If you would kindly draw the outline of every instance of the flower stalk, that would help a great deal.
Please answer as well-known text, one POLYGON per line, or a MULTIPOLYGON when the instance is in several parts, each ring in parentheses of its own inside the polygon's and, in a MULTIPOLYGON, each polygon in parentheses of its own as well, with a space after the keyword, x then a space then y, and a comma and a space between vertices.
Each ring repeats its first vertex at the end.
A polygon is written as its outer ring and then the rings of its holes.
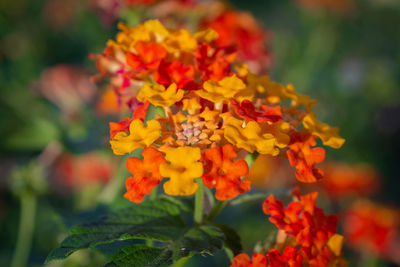
POLYGON ((28 192, 24 194, 20 197, 21 202, 20 219, 16 248, 13 255, 10 267, 21 267, 26 266, 29 257, 29 253, 31 248, 35 224, 35 219, 37 203, 37 198, 32 192, 28 192))
POLYGON ((203 179, 198 179, 197 182, 199 186, 196 192, 195 197, 194 219, 194 220, 197 225, 201 225, 203 221, 203 217, 204 197, 204 186, 202 180, 203 179))

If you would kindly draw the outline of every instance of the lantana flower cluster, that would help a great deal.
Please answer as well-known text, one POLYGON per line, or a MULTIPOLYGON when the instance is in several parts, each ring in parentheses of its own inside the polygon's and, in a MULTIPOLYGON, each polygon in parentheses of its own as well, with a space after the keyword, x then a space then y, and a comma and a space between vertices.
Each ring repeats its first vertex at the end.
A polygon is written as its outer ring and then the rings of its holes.
POLYGON ((236 51, 230 46, 223 46, 218 41, 218 33, 210 28, 193 34, 184 29, 168 29, 156 20, 150 20, 136 27, 119 24, 121 31, 114 40, 109 41, 103 54, 95 56, 101 75, 108 77, 119 95, 121 104, 129 104, 133 115, 118 122, 110 123, 111 144, 114 154, 121 155, 128 154, 139 148, 143 148, 142 159, 131 157, 126 163, 133 176, 127 179, 125 197, 137 204, 163 180, 167 179, 163 185, 165 193, 169 195, 192 195, 199 189, 195 178, 201 178, 205 186, 216 189, 216 198, 222 201, 231 199, 250 190, 252 185, 246 178, 249 167, 244 159, 248 155, 260 154, 287 157, 290 163, 296 170, 296 178, 302 182, 315 182, 324 175, 315 165, 324 160, 325 152, 322 147, 316 147, 316 137, 325 145, 338 149, 344 141, 338 134, 338 129, 318 121, 312 108, 318 102, 296 92, 292 85, 285 86, 273 81, 267 76, 259 76, 248 70, 247 66, 236 61, 236 51), (156 118, 150 118, 150 110, 158 110, 156 118))
POLYGON ((309 266, 313 267, 334 266, 346 266, 347 262, 343 258, 342 254, 343 236, 336 233, 337 225, 337 216, 333 215, 326 215, 321 208, 317 207, 315 203, 318 193, 316 192, 305 195, 301 195, 297 187, 293 192, 293 200, 286 208, 281 201, 275 199, 273 195, 270 195, 263 204, 263 210, 265 214, 270 216, 270 221, 278 227, 277 241, 274 247, 270 249, 265 253, 255 253, 251 259, 247 254, 243 253, 236 256, 232 263, 231 267, 294 267, 309 266))
POLYGON ((115 12, 114 16, 130 21, 132 14, 128 12, 131 10, 138 21, 143 21, 149 18, 159 18, 162 23, 168 25, 178 25, 183 28, 189 29, 193 31, 210 28, 218 33, 218 37, 216 41, 220 47, 236 47, 238 59, 248 65, 249 69, 256 73, 260 73, 269 69, 272 59, 268 46, 269 40, 269 31, 262 26, 251 13, 235 9, 226 1, 214 0, 162 0, 152 1, 144 0, 136 1, 128 0, 94 0, 103 12, 115 12), (130 18, 125 16, 126 13, 131 14, 130 18))

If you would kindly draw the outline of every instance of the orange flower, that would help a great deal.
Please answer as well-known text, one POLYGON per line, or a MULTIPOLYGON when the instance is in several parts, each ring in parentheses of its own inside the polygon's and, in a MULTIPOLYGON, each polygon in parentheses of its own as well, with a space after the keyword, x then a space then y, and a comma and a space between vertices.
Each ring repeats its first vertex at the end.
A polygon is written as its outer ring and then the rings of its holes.
POLYGON ((202 75, 202 80, 211 80, 218 81, 231 74, 231 64, 235 58, 235 54, 233 49, 224 48, 218 47, 216 48, 206 43, 200 43, 198 48, 196 51, 196 66, 198 70, 202 75))
POLYGON ((194 88, 193 82, 194 84, 194 67, 191 65, 187 65, 182 63, 178 61, 171 62, 167 62, 163 61, 155 74, 154 78, 156 82, 165 86, 169 86, 173 83, 176 83, 178 89, 190 89, 190 85, 194 88), (185 87, 188 86, 188 88, 185 87))
POLYGON ((289 246, 284 249, 282 256, 277 249, 270 249, 266 255, 259 253, 254 253, 251 260, 247 254, 243 253, 236 256, 233 260, 231 267, 302 267, 303 258, 297 250, 296 248, 289 246))
POLYGON ((141 119, 139 120, 144 121, 149 106, 149 102, 147 102, 142 106, 137 107, 134 113, 132 118, 127 117, 123 119, 119 122, 111 122, 109 123, 110 131, 110 138, 112 139, 118 132, 129 131, 129 127, 132 121, 136 119, 141 119))
POLYGON ((142 154, 143 156, 143 160, 133 157, 129 158, 126 163, 127 168, 134 176, 129 177, 126 181, 126 185, 127 193, 125 193, 124 197, 129 200, 135 203, 140 203, 143 199, 145 195, 150 194, 154 187, 158 185, 163 178, 163 177, 160 173, 159 166, 163 163, 167 161, 164 158, 162 153, 151 147, 147 147, 142 154))
POLYGON ((160 66, 161 60, 165 58, 167 54, 167 52, 165 48, 159 44, 150 42, 138 41, 134 47, 137 54, 131 53, 127 53, 126 58, 126 63, 132 68, 136 71, 142 73, 155 70, 160 66))
POLYGON ((267 255, 270 265, 268 266, 273 267, 302 267, 303 258, 296 248, 295 248, 291 246, 287 246, 281 255, 277 249, 270 249, 267 254, 267 255))
POLYGON ((325 150, 322 148, 310 148, 316 145, 316 141, 312 135, 300 133, 295 132, 291 134, 291 140, 288 146, 289 150, 287 152, 288 159, 291 166, 296 168, 296 178, 301 182, 309 183, 314 182, 323 177, 323 173, 321 170, 314 167, 314 164, 319 163, 323 161, 325 157, 325 150))
POLYGON ((268 267, 267 261, 267 257, 263 254, 261 253, 257 253, 253 254, 252 259, 251 261, 250 257, 247 254, 243 253, 236 256, 235 257, 230 267, 268 267))
POLYGON ((321 167, 324 172, 324 178, 321 184, 325 191, 333 198, 339 198, 345 196, 370 195, 377 192, 380 187, 380 178, 378 173, 370 165, 350 165, 342 163, 330 162, 321 166, 321 167))
POLYGON ((230 101, 233 108, 238 116, 244 119, 251 121, 257 121, 258 123, 265 122, 276 122, 282 120, 282 115, 280 106, 272 107, 267 106, 262 104, 260 112, 256 109, 252 102, 248 100, 244 100, 239 104, 235 99, 231 99, 230 101))
POLYGON ((124 131, 129 131, 129 127, 131 123, 133 120, 133 118, 126 117, 119 122, 109 122, 110 132, 110 138, 112 139, 118 133, 124 131))
POLYGON ((270 221, 276 225, 279 229, 283 231, 286 240, 286 235, 294 237, 296 245, 299 246, 302 253, 310 266, 319 267, 326 266, 332 262, 344 264, 342 257, 341 259, 342 250, 343 236, 336 234, 337 222, 337 217, 333 215, 325 215, 322 209, 315 206, 315 201, 318 193, 316 192, 302 196, 296 188, 293 192, 294 200, 285 209, 282 202, 275 200, 272 194, 263 204, 264 213, 271 216, 270 221))
POLYGON ((234 162, 233 159, 237 157, 237 154, 234 148, 230 143, 222 147, 216 147, 206 150, 203 155, 203 163, 205 170, 202 176, 204 184, 209 188, 216 188, 216 199, 222 201, 231 199, 240 194, 248 192, 251 188, 251 184, 249 180, 242 180, 241 177, 248 175, 248 167, 245 160, 238 160, 234 162))

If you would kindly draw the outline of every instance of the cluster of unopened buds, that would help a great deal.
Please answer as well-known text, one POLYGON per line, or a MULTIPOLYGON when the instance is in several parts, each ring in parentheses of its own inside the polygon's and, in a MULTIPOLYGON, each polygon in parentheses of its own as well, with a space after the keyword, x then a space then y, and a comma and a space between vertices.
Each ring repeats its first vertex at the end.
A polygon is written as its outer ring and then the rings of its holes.
POLYGON ((132 157, 127 160, 127 167, 134 176, 128 178, 126 198, 138 204, 164 179, 170 178, 163 185, 165 193, 171 195, 193 195, 198 188, 195 178, 201 178, 206 187, 216 189, 216 198, 222 201, 231 199, 250 190, 252 185, 246 178, 249 167, 244 159, 260 154, 288 157, 291 166, 296 167, 296 178, 302 182, 315 182, 323 176, 322 171, 314 166, 324 160, 325 154, 324 148, 316 147, 316 138, 320 138, 324 145, 338 148, 345 142, 338 134, 338 130, 318 121, 312 109, 317 102, 296 92, 292 85, 284 86, 271 80, 268 76, 258 76, 248 70, 245 64, 237 64, 235 51, 230 47, 219 46, 217 41, 218 35, 212 28, 191 34, 185 29, 174 30, 165 28, 158 20, 150 20, 136 27, 119 24, 121 31, 114 40, 109 42, 103 54, 95 56, 102 75, 107 76, 117 85, 116 93, 121 95, 120 102, 130 106, 133 114, 119 122, 110 123, 112 149, 116 155, 128 154, 139 148, 143 148, 143 159, 132 157), (154 109, 158 112, 155 118, 148 119, 154 109))

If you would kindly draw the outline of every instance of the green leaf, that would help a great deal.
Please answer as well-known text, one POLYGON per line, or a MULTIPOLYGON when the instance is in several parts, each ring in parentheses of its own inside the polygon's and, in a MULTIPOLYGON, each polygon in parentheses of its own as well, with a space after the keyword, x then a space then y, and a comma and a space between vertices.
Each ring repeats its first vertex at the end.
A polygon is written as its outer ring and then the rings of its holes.
POLYGON ((226 247, 227 247, 236 255, 242 252, 243 248, 241 244, 241 240, 239 235, 238 235, 236 231, 229 226, 225 224, 215 224, 216 228, 217 227, 224 233, 225 239, 224 243, 226 247))
POLYGON ((230 239, 239 239, 234 231, 224 226, 205 225, 189 228, 182 219, 181 212, 193 212, 192 203, 184 199, 167 197, 163 196, 153 201, 146 201, 138 205, 110 213, 99 218, 94 222, 82 224, 71 228, 69 236, 61 243, 60 247, 53 250, 47 258, 46 262, 58 259, 63 259, 79 249, 91 248, 100 252, 111 259, 107 266, 164 266, 169 265, 183 258, 190 257, 196 254, 214 254, 224 246, 224 240, 228 242, 227 246, 232 247, 236 250, 238 245, 230 239), (155 240, 155 247, 145 246, 143 240, 155 240))
POLYGON ((208 254, 212 255, 222 248, 224 236, 223 232, 218 228, 214 226, 204 226, 192 228, 182 232, 181 236, 172 243, 165 243, 163 247, 157 248, 148 247, 141 245, 132 245, 124 248, 114 255, 106 266, 167 266, 178 260, 198 253, 203 254, 208 254))
POLYGON ((133 245, 124 248, 117 253, 112 259, 112 261, 105 265, 108 267, 119 266, 167 266, 172 264, 171 257, 170 253, 164 254, 164 249, 161 248, 149 247, 142 245, 133 245))
POLYGON ((234 206, 235 205, 239 205, 243 203, 255 201, 263 200, 267 198, 268 196, 268 194, 262 193, 256 193, 254 194, 247 194, 239 196, 230 202, 230 205, 234 206))
POLYGON ((151 202, 144 202, 139 205, 132 205, 132 207, 120 210, 101 217, 94 222, 82 224, 71 228, 69 236, 61 243, 60 247, 53 250, 47 257, 46 262, 53 260, 65 258, 77 250, 91 247, 94 248, 100 244, 105 243, 109 243, 117 240, 138 239, 144 239, 162 241, 172 241, 178 238, 186 225, 180 215, 181 211, 186 206, 173 198, 164 197, 151 202))

